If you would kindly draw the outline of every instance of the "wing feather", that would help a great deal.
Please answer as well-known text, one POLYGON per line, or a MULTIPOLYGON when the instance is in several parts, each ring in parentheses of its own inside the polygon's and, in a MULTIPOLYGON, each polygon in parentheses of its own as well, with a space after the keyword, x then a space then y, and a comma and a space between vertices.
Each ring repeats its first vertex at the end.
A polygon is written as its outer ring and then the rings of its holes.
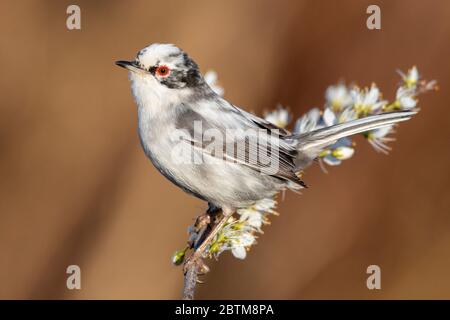
POLYGON ((295 160, 297 156, 297 150, 289 143, 281 138, 287 134, 287 130, 275 130, 277 127, 264 120, 245 112, 237 107, 232 106, 232 108, 226 108, 219 110, 224 117, 235 117, 233 125, 239 124, 238 128, 243 128, 242 132, 234 133, 228 129, 223 122, 212 123, 206 119, 212 118, 206 115, 201 113, 202 109, 187 108, 178 115, 177 128, 186 130, 191 133, 189 137, 184 139, 188 143, 204 154, 227 161, 238 163, 263 174, 268 174, 283 180, 288 180, 305 187, 304 182, 296 175, 295 168, 295 160), (218 130, 222 136, 224 141, 219 143, 221 147, 218 153, 216 142, 204 141, 203 134, 209 129, 213 129, 218 130), (194 133, 194 123, 199 120, 202 124, 202 139, 199 139, 194 133), (271 161, 275 161, 276 166, 276 172, 274 172, 271 161))

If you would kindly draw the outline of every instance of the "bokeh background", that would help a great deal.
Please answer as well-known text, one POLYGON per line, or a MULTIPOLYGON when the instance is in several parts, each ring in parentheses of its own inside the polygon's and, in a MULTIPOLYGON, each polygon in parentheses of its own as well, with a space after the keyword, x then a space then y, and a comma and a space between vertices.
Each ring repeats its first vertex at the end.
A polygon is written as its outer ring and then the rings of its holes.
POLYGON ((0 98, 0 298, 57 299, 161 299, 180 298, 183 272, 169 262, 172 252, 185 246, 187 226, 206 208, 205 204, 180 191, 154 169, 141 150, 136 130, 137 118, 125 71, 114 66, 114 60, 132 58, 139 49, 153 42, 174 43, 186 50, 201 66, 202 71, 217 70, 228 100, 258 114, 282 102, 297 117, 313 106, 322 106, 325 88, 341 79, 367 85, 375 80, 389 100, 394 97, 399 78, 395 69, 405 70, 415 64, 426 78, 439 80, 440 90, 420 97, 421 112, 414 120, 400 125, 390 156, 377 153, 363 140, 359 140, 355 157, 325 174, 316 165, 307 171, 305 178, 310 187, 300 196, 289 192, 279 207, 281 217, 275 217, 244 262, 224 253, 218 263, 210 261, 212 270, 198 290, 198 298, 250 298, 303 299, 316 298, 359 299, 450 298, 450 62, 450 2, 443 0, 347 1, 233 1, 19 1, 1 0, 0 5, 0 98), (382 290, 369 291, 366 287, 366 268, 373 263, 382 268, 382 290), (81 31, 66 30, 66 7, 74 2, 81 7, 81 31), (82 290, 66 290, 66 266, 78 264, 82 271, 82 290), (368 30, 366 9, 371 3, 381 6, 382 30, 368 30))

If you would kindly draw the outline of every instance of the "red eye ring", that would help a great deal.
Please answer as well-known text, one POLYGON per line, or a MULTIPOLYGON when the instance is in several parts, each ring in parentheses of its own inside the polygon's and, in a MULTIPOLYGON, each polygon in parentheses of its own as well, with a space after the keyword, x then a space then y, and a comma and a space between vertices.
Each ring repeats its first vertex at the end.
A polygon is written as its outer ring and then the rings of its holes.
POLYGON ((157 75, 164 77, 169 75, 170 71, 170 70, 167 66, 163 65, 159 66, 158 66, 156 70, 157 75))

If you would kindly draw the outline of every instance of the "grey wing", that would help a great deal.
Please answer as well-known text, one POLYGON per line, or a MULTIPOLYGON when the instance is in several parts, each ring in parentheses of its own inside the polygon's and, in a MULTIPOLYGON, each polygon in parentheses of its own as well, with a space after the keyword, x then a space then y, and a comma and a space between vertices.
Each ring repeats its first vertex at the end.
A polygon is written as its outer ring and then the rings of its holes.
POLYGON ((266 120, 246 111, 239 108, 233 105, 230 106, 234 108, 234 110, 235 110, 250 121, 257 125, 257 126, 261 128, 270 130, 273 134, 276 134, 280 136, 289 136, 290 132, 287 130, 283 128, 277 126, 266 120))
POLYGON ((266 174, 284 180, 291 181, 301 186, 306 187, 305 183, 300 179, 296 172, 295 160, 298 153, 294 147, 282 139, 280 135, 284 135, 286 131, 272 131, 274 126, 268 122, 234 107, 227 107, 219 106, 220 110, 214 110, 214 116, 209 109, 206 113, 202 107, 197 106, 195 109, 187 107, 179 115, 177 121, 177 128, 187 130, 190 134, 186 141, 203 154, 241 164, 262 174, 266 174), (196 122, 202 124, 202 138, 198 137, 194 132, 196 122), (221 136, 221 142, 215 139, 217 134, 221 136), (210 133, 214 133, 214 139, 210 138, 210 133))

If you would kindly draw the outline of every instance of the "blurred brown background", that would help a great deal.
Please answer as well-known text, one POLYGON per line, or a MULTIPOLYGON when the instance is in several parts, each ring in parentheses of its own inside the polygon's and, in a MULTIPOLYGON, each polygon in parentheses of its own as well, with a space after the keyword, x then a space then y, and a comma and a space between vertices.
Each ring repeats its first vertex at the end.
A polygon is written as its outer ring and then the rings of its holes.
POLYGON ((154 169, 141 150, 136 131, 136 113, 126 73, 114 65, 114 60, 133 57, 139 49, 154 41, 174 43, 186 50, 199 64, 202 70, 215 69, 226 92, 226 98, 247 109, 260 113, 273 107, 279 102, 289 106, 296 117, 313 106, 322 106, 325 87, 343 78, 366 86, 375 80, 389 100, 393 98, 398 81, 397 68, 404 70, 416 64, 425 77, 438 80, 441 90, 420 97, 422 111, 413 121, 400 125, 390 156, 377 153, 360 139, 355 157, 325 174, 316 166, 308 170, 305 179, 310 186, 301 197, 290 192, 280 206, 281 217, 275 217, 245 261, 236 260, 229 254, 224 254, 200 287, 198 298, 281 298, 296 299, 319 298, 450 298, 450 121, 450 1, 265 1, 75 1, 81 8, 82 30, 73 32, 66 29, 66 7, 74 1, 1 1, 0 5, 1 117, 0 122, 0 298, 118 298, 180 298, 182 271, 170 264, 171 254, 185 244, 187 227, 195 216, 205 209, 205 204, 181 192, 154 169), (375 3, 382 8, 382 31, 371 31, 366 28, 366 6, 375 3), (366 267, 372 264, 380 265, 382 270, 382 291, 369 291, 366 287, 366 267), (82 291, 66 290, 66 266, 78 264, 82 271, 82 291))

